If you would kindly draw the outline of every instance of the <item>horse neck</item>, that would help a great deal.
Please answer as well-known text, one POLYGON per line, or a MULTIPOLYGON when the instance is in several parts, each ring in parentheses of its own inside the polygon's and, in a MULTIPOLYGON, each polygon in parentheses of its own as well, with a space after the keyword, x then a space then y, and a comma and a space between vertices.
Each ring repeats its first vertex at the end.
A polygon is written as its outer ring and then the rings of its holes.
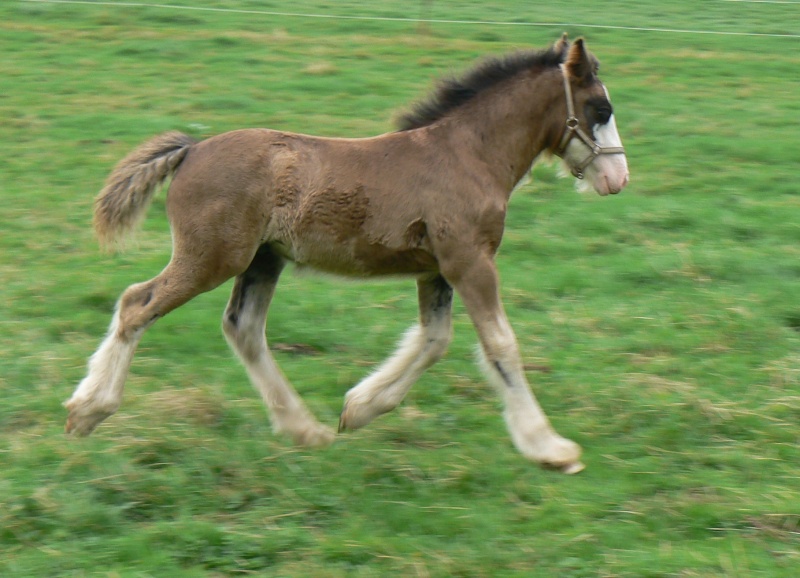
POLYGON ((562 133, 567 114, 560 74, 556 71, 548 69, 536 75, 522 75, 490 90, 484 95, 479 95, 470 106, 461 111, 456 122, 450 123, 457 143, 466 148, 487 167, 498 184, 509 195, 514 187, 525 175, 538 155, 555 147, 562 133))

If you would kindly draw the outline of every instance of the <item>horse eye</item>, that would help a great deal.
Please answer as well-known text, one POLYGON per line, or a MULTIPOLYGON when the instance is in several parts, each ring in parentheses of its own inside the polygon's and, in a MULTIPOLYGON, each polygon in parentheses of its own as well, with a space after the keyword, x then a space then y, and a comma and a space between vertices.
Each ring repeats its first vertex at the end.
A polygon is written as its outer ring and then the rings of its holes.
POLYGON ((596 110, 595 115, 598 124, 605 124, 609 121, 611 117, 613 112, 610 107, 601 107, 596 110))

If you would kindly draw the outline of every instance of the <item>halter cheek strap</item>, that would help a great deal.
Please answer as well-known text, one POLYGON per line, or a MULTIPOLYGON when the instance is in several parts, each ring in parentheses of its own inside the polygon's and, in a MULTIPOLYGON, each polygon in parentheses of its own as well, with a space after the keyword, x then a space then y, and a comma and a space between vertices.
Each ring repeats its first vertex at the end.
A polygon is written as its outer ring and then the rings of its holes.
POLYGON ((601 154, 624 154, 624 147, 603 147, 583 131, 576 115, 571 87, 564 65, 561 64, 566 99, 567 111, 566 129, 556 152, 558 156, 564 158, 567 147, 573 138, 578 137, 589 149, 589 154, 580 162, 570 168, 572 174, 579 179, 583 179, 585 169, 601 154))

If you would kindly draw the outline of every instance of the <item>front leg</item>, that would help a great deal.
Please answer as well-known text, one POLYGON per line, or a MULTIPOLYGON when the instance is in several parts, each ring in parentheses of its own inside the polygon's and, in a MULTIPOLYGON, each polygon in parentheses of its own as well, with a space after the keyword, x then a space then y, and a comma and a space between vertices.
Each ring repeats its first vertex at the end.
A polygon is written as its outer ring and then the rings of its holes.
POLYGON ((460 259, 456 262, 463 266, 451 268, 444 273, 446 277, 460 295, 475 326, 480 340, 484 371, 503 399, 505 407, 504 416, 514 445, 525 457, 546 467, 550 467, 571 474, 581 471, 585 467, 579 460, 581 452, 580 446, 556 433, 534 396, 526 380, 515 336, 502 306, 499 296, 496 266, 490 257, 479 257, 472 260, 460 259))

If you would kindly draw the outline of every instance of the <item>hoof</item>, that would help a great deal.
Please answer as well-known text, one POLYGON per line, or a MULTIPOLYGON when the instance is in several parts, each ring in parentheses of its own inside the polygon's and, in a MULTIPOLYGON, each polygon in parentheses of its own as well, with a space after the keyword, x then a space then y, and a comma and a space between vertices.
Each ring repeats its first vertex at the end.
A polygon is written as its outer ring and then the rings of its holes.
POLYGON ((561 467, 559 471, 567 475, 573 475, 579 473, 585 469, 585 465, 580 462, 574 462, 574 463, 561 467))
POLYGON ((296 446, 307 448, 323 448, 329 446, 335 441, 336 433, 329 427, 317 423, 304 429, 287 432, 296 446))
POLYGON ((340 415, 338 426, 338 433, 340 434, 345 432, 349 430, 353 430, 358 429, 359 426, 353 424, 353 416, 348 412, 349 406, 346 402, 340 415))
POLYGON ((395 406, 376 408, 374 403, 372 408, 365 404, 361 404, 350 400, 346 400, 339 419, 338 433, 342 433, 348 430, 357 430, 369 424, 377 417, 389 412, 395 406))
POLYGON ((586 467, 581 463, 580 458, 583 451, 580 446, 571 440, 564 438, 557 434, 556 433, 547 455, 541 458, 540 462, 542 467, 569 475, 576 474, 583 471, 586 467))
POLYGON ((577 443, 562 437, 551 430, 534 436, 529 436, 521 440, 515 440, 517 449, 528 459, 537 463, 543 468, 557 471, 567 474, 575 474, 581 471, 586 467, 580 461, 582 450, 577 443), (531 438, 535 440, 531 443, 531 438))
POLYGON ((582 450, 580 446, 574 442, 556 435, 554 441, 550 447, 549 455, 542 457, 539 461, 544 468, 554 470, 569 475, 577 474, 585 469, 585 465, 579 460, 582 450))
POLYGON ((563 474, 570 475, 578 474, 585 469, 585 465, 581 461, 577 461, 572 463, 563 465, 558 465, 543 463, 542 466, 545 469, 555 471, 563 474))
POLYGON ((64 404, 69 412, 65 426, 65 433, 83 437, 90 435, 101 422, 114 413, 114 410, 106 410, 92 407, 78 401, 71 400, 64 404))
POLYGON ((354 418, 353 413, 348 411, 349 407, 346 403, 340 415, 338 426, 338 433, 341 434, 347 431, 353 431, 360 428, 363 424, 353 423, 355 422, 354 418))

